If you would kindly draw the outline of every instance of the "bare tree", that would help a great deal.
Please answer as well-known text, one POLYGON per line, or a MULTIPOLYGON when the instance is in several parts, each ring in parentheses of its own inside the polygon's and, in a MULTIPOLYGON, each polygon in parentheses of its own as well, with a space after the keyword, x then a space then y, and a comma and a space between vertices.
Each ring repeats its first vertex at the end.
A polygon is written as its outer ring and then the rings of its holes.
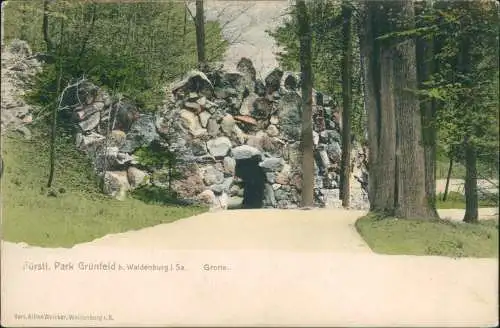
POLYGON ((312 206, 314 199, 314 152, 312 120, 312 86, 313 82, 312 61, 312 45, 311 37, 312 35, 309 16, 306 5, 304 0, 297 0, 297 15, 299 28, 300 48, 301 81, 302 95, 302 138, 301 143, 302 165, 302 207, 312 206))

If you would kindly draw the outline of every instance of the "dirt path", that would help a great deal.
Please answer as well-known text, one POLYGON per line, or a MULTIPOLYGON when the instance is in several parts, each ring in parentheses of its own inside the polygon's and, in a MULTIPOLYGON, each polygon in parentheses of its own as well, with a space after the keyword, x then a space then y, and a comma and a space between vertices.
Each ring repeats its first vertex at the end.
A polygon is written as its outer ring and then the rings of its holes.
POLYGON ((328 210, 235 210, 230 211, 206 213, 187 219, 177 221, 173 223, 120 234, 109 235, 90 244, 97 246, 141 247, 158 247, 170 249, 184 249, 262 250, 309 251, 343 251, 353 253, 370 253, 371 251, 357 233, 354 226, 355 220, 366 212, 360 211, 328 210))
MULTIPOLYGON (((63 323, 48 320, 28 321, 14 320, 14 313, 77 313, 113 315, 113 322, 71 321, 71 325, 111 324, 115 326, 136 325, 240 325, 298 325, 439 326, 489 326, 497 324, 498 259, 454 259, 441 257, 385 256, 374 254, 365 245, 352 226, 361 211, 325 210, 294 211, 262 210, 246 211, 241 210, 205 214, 173 223, 107 237, 69 249, 40 249, 2 242, 2 323, 6 325, 18 324, 51 326, 63 323), (56 261, 74 264, 74 270, 27 271, 22 268, 27 263, 47 263, 52 267, 56 261), (184 271, 158 272, 151 267, 144 271, 127 271, 126 264, 183 265, 184 271), (115 263, 115 270, 79 270, 80 263, 115 263), (206 270, 205 265, 215 265, 219 270, 206 270), (126 270, 117 270, 120 264, 126 270)), ((457 217, 464 213, 447 211, 457 217)))

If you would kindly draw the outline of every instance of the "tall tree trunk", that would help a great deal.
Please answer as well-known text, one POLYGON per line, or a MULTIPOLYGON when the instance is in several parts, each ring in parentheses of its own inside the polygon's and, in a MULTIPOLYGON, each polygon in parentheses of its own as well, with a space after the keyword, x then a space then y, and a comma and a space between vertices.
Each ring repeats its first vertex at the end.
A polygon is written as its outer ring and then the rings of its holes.
MULTIPOLYGON (((52 119, 51 133, 50 156, 50 165, 49 176, 47 186, 49 189, 52 185, 54 180, 55 171, 56 151, 57 124, 57 119, 59 110, 60 102, 56 102, 58 104, 53 106, 52 119)), ((59 52, 57 57, 59 61, 59 75, 57 85, 57 89, 56 94, 60 97, 62 76, 63 72, 62 67, 61 52, 61 48, 63 43, 64 21, 65 20, 61 19, 61 28, 60 26, 61 39, 58 48, 58 52, 59 52)))
POLYGON ((447 199, 448 193, 452 170, 453 164, 453 157, 450 156, 449 166, 447 174, 446 183, 444 192, 442 200, 443 200, 444 203, 447 199))
POLYGON ((203 0, 196 0, 196 15, 195 19, 196 37, 197 52, 198 58, 198 63, 200 67, 204 67, 206 59, 205 52, 205 32, 204 9, 204 5, 203 0))
MULTIPOLYGON (((470 223, 478 222, 478 205, 477 170, 477 150, 473 140, 471 140, 471 136, 469 132, 464 138, 465 158, 466 175, 465 180, 465 187, 466 209, 463 221, 470 223)), ((467 35, 464 35, 460 43, 459 65, 459 69, 463 76, 465 77, 463 83, 462 83, 466 90, 471 86, 470 75, 472 70, 471 66, 472 58, 471 59, 470 42, 471 36, 467 35)), ((465 91, 462 97, 462 103, 467 104, 472 107, 473 101, 469 92, 465 91)))
POLYGON ((366 42, 364 56, 370 63, 366 64, 367 71, 366 78, 366 102, 368 106, 369 157, 369 192, 371 211, 392 215, 394 211, 395 187, 395 160, 396 142, 395 138, 396 130, 393 87, 392 45, 390 41, 375 39, 391 31, 391 25, 388 15, 388 4, 383 1, 367 1, 368 15, 368 26, 365 35, 370 42, 366 42))
POLYGON ((474 223, 478 221, 478 199, 477 176, 477 152, 474 145, 469 138, 466 138, 465 145, 465 164, 466 168, 465 187, 466 209, 463 221, 470 223, 474 223))
POLYGON ((311 29, 308 11, 304 0, 297 0, 297 16, 299 28, 300 48, 301 81, 302 97, 302 132, 301 136, 302 172, 302 184, 301 205, 304 207, 312 206, 314 201, 314 159, 312 117, 312 86, 313 82, 312 61, 312 52, 311 29))
POLYGON ((380 102, 381 106, 380 115, 380 122, 378 127, 379 141, 378 150, 379 148, 379 156, 377 160, 379 168, 378 173, 380 176, 374 201, 374 207, 375 211, 385 213, 389 215, 394 215, 396 176, 396 114, 394 104, 394 85, 393 56, 393 52, 389 43, 385 42, 381 47, 380 56, 380 102))
MULTIPOLYGON (((425 99, 420 102, 420 107, 422 123, 422 134, 424 151, 425 171, 425 186, 427 198, 430 206, 437 216, 436 203, 436 144, 437 134, 435 125, 436 115, 436 101, 433 99, 425 99)), ((425 89, 424 83, 430 80, 435 71, 434 51, 433 47, 434 41, 423 38, 418 36, 416 45, 417 49, 417 70, 419 89, 425 89)), ((425 10, 428 2, 422 2, 416 5, 416 9, 420 13, 425 14, 425 10)))
POLYGON ((43 37, 46 44, 47 52, 51 54, 54 50, 54 44, 51 38, 50 39, 49 26, 49 2, 51 2, 51 0, 44 0, 43 5, 43 22, 42 27, 43 37))
MULTIPOLYGON (((416 67, 416 54, 415 41, 411 39, 404 39, 395 46, 393 59, 394 69, 394 88, 397 128, 397 189, 395 215, 401 218, 429 218, 436 217, 436 213, 431 208, 426 196, 424 150, 422 146, 422 130, 419 99, 414 92, 418 86, 416 67)), ((394 11, 399 17, 398 30, 409 30, 414 29, 414 1, 399 0, 391 2, 394 6, 394 11)))
POLYGON ((362 3, 360 35, 359 38, 361 55, 364 60, 363 70, 365 95, 364 100, 367 109, 368 133, 368 139, 369 151, 368 155, 369 173, 368 193, 371 210, 376 210, 374 205, 377 194, 378 182, 381 177, 377 160, 379 151, 378 149, 380 113, 379 84, 379 52, 377 44, 375 44, 376 31, 375 12, 376 3, 374 1, 366 0, 362 3))
POLYGON ((343 28, 343 47, 342 70, 342 89, 343 101, 342 124, 342 149, 341 172, 341 188, 340 193, 343 207, 349 208, 350 204, 350 187, 351 165, 351 127, 352 87, 351 79, 352 73, 352 11, 351 4, 344 0, 342 6, 343 28))

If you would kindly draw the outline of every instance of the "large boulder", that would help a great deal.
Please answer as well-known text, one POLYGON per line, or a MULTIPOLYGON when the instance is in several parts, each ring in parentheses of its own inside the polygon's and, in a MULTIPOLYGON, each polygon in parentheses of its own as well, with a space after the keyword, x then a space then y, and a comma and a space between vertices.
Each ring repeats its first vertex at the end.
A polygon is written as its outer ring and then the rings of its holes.
POLYGON ((106 194, 119 200, 124 200, 128 191, 130 190, 130 185, 128 180, 127 171, 107 171, 104 176, 104 187, 103 189, 106 194))
POLYGON ((273 103, 269 100, 266 98, 261 97, 254 100, 253 105, 253 109, 250 115, 258 120, 265 120, 269 119, 273 111, 273 103))
POLYGON ((251 81, 255 81, 256 79, 256 70, 251 60, 243 56, 237 64, 236 69, 244 75, 246 79, 250 80, 251 81))
POLYGON ((223 157, 227 155, 232 146, 232 144, 229 138, 227 137, 218 137, 218 138, 210 140, 207 143, 207 148, 210 154, 215 157, 223 157))
POLYGON ((283 158, 272 157, 270 158, 266 158, 258 165, 261 167, 266 171, 273 172, 278 172, 282 170, 285 164, 283 158))
POLYGON ((149 183, 149 174, 137 168, 133 167, 129 167, 127 171, 127 175, 130 186, 132 189, 149 183))
POLYGON ((247 116, 252 114, 254 110, 254 103, 259 97, 258 95, 254 93, 250 93, 248 96, 243 99, 241 106, 239 111, 241 115, 247 116))
POLYGON ((195 92, 206 97, 208 99, 212 99, 214 94, 214 87, 211 82, 205 74, 201 71, 193 70, 186 75, 182 80, 175 83, 171 85, 170 89, 175 97, 183 97, 189 95, 190 93, 195 92))
POLYGON ((278 115, 279 121, 281 125, 281 130, 284 134, 289 140, 300 140, 301 133, 302 119, 302 113, 301 108, 302 102, 301 98, 298 94, 294 92, 290 92, 285 94, 280 100, 279 104, 278 115))
POLYGON ((282 77, 281 82, 281 87, 285 89, 287 91, 295 91, 299 88, 300 78, 297 73, 291 72, 285 72, 282 77))
POLYGON ((181 178, 173 179, 172 183, 172 187, 175 192, 177 192, 180 197, 187 199, 195 198, 199 194, 205 189, 202 175, 196 164, 188 164, 180 166, 176 168, 181 178))
POLYGON ((221 125, 221 129, 225 134, 230 136, 233 131, 234 127, 236 123, 235 120, 232 115, 228 114, 227 114, 222 118, 221 122, 220 127, 221 125))
POLYGON ((281 69, 277 68, 276 68, 268 74, 266 78, 265 77, 265 82, 267 94, 272 94, 272 93, 280 90, 281 82, 284 73, 281 69))
POLYGON ((213 166, 207 166, 203 171, 203 179, 204 183, 208 186, 216 184, 222 184, 224 181, 224 174, 213 166))
POLYGON ((83 106, 90 105, 96 101, 99 90, 99 87, 87 80, 83 80, 83 81, 70 87, 65 91, 61 102, 61 106, 74 109, 78 106, 83 106))
POLYGON ((231 151, 232 155, 235 160, 240 160, 247 159, 251 158, 255 156, 259 156, 263 153, 256 148, 248 145, 243 145, 232 148, 231 151))
POLYGON ((111 128, 122 130, 128 132, 136 121, 141 118, 138 107, 130 101, 126 100, 120 100, 112 105, 111 116, 114 122, 114 126, 111 128))
POLYGON ((228 175, 233 176, 235 172, 236 160, 233 158, 229 156, 226 156, 223 161, 224 173, 228 175))
POLYGON ((95 153, 98 147, 102 146, 106 142, 106 137, 95 132, 85 133, 77 133, 76 138, 76 148, 87 153, 95 153))
POLYGON ((142 115, 132 126, 130 130, 127 135, 124 145, 120 149, 121 152, 133 153, 137 149, 144 146, 148 146, 155 140, 159 139, 159 136, 156 130, 155 121, 154 117, 147 115, 142 115))
POLYGON ((23 40, 17 39, 13 39, 10 43, 9 48, 9 52, 13 54, 17 55, 21 57, 27 57, 31 56, 32 52, 31 48, 27 42, 23 40))

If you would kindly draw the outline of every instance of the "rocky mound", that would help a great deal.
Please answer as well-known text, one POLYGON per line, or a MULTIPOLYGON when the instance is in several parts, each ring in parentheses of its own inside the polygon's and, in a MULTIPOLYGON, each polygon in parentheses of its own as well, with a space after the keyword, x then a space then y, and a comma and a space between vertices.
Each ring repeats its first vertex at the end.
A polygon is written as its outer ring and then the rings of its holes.
MULTIPOLYGON (((74 123, 77 147, 92 159, 97 173, 103 178, 105 193, 122 200, 129 191, 146 184, 172 189, 185 199, 210 204, 212 208, 228 208, 228 206, 290 208, 297 207, 300 202, 301 176, 300 165, 301 101, 298 74, 274 69, 263 81, 256 78, 256 72, 251 61, 243 57, 234 70, 212 69, 207 72, 191 71, 182 79, 169 87, 163 106, 154 114, 143 114, 131 99, 109 94, 89 81, 81 80, 66 88, 61 101, 61 112, 66 122, 74 123), (171 159, 170 153, 175 154, 175 163, 171 159), (170 162, 176 165, 164 165, 170 162)), ((340 115, 332 98, 314 90, 313 104, 316 169, 315 193, 317 206, 340 207, 338 187, 341 151, 340 115)), ((2 60, 2 77, 10 78, 9 95, 16 89, 22 90, 24 86, 14 85, 14 81, 24 81, 40 69, 40 63, 25 48, 20 47, 14 60, 2 60), (17 75, 19 71, 24 72, 22 79, 17 75)), ((366 185, 366 157, 361 147, 355 144, 353 155, 352 208, 367 208, 368 200, 362 187, 366 185)), ((5 125, 30 121, 29 110, 18 96, 4 97, 4 79, 2 79, 2 131, 5 125)))
POLYGON ((22 98, 24 91, 29 88, 29 84, 32 78, 40 71, 42 66, 36 55, 33 55, 29 46, 25 41, 17 40, 13 40, 10 45, 7 51, 2 52, 1 65, 1 133, 3 134, 10 130, 16 130, 22 133, 26 138, 30 138, 31 134, 26 125, 32 122, 31 108, 22 98))
MULTIPOLYGON (((138 114, 139 110, 130 101, 122 100, 113 102, 106 93, 85 81, 67 91, 64 102, 81 130, 77 136, 77 146, 94 158, 97 171, 105 176, 107 193, 121 198, 129 190, 146 183, 166 187, 173 170, 164 167, 152 167, 138 161, 137 152, 147 147, 174 152, 177 158, 175 170, 180 174, 171 183, 171 187, 184 198, 208 203, 215 208, 241 204, 245 207, 265 207, 288 208, 297 207, 300 202, 301 177, 300 166, 301 101, 298 74, 275 69, 262 81, 256 79, 255 70, 250 60, 242 59, 234 71, 215 69, 208 72, 192 71, 182 80, 170 86, 164 105, 156 115, 138 114), (111 130, 107 139, 106 130, 111 130)), ((339 207, 338 194, 339 166, 341 156, 341 138, 338 112, 332 98, 315 91, 314 96, 314 137, 316 160, 316 201, 319 206, 339 207)), ((366 208, 367 200, 360 183, 353 176, 353 208, 366 208)), ((360 147, 355 147, 353 165, 357 170, 357 176, 365 183, 364 155, 360 147)))

